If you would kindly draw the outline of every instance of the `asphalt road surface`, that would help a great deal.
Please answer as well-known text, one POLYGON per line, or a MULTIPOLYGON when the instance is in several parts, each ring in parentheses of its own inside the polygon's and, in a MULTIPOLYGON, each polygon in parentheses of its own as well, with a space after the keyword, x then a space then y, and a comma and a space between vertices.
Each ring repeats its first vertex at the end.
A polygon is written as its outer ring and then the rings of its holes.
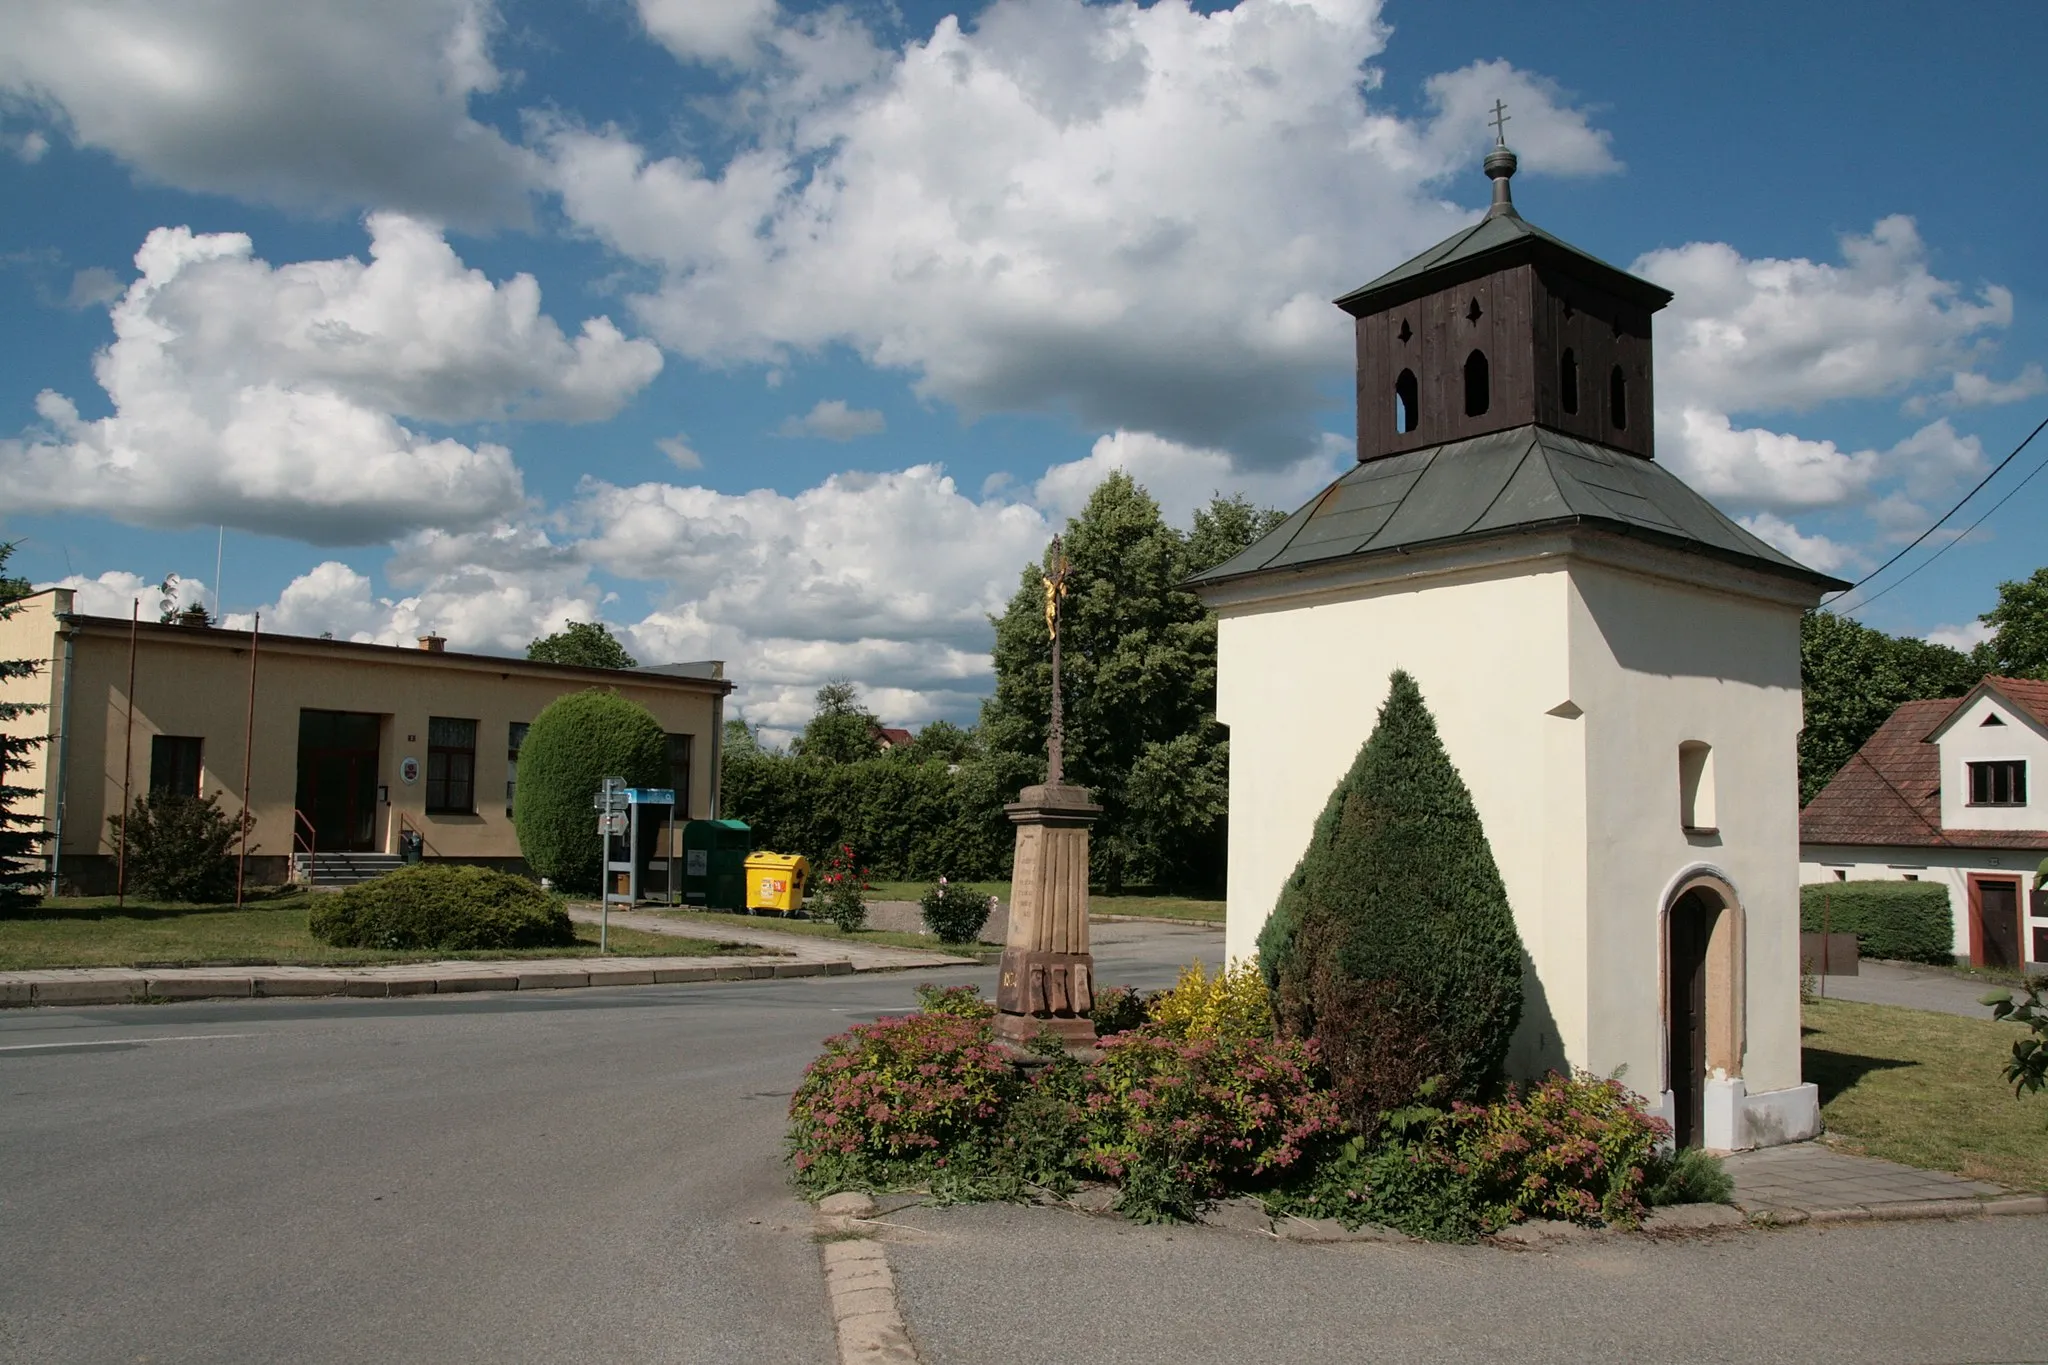
MULTIPOLYGON (((786 1099, 820 1039, 856 1020, 907 1009, 921 980, 993 982, 989 967, 868 976, 392 1000, 255 1001, 0 1012, 0 1360, 11 1362, 526 1361, 828 1362, 834 1349, 808 1211, 789 1195, 779 1154, 786 1099)), ((1221 952, 1215 931, 1115 925, 1097 935, 1102 981, 1166 985, 1185 961, 1221 952)))

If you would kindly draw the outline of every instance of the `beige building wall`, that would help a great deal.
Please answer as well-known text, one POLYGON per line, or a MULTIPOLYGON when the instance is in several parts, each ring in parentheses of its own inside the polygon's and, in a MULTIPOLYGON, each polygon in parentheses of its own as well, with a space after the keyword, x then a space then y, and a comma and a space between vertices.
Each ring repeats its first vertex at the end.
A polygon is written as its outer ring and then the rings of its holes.
MULTIPOLYGON (((54 704, 61 692, 61 651, 54 651, 58 593, 40 593, 17 602, 14 614, 0 621, 0 660, 37 660, 42 666, 33 677, 0 680, 0 700, 43 708, 9 721, 0 721, 0 730, 14 737, 41 737, 49 735, 55 720, 54 704)), ((42 792, 31 807, 42 811, 46 822, 54 818, 54 803, 49 776, 54 758, 54 745, 46 743, 29 752, 29 767, 11 776, 10 783, 42 792)), ((70 593, 61 594, 67 610, 70 593)))
MULTIPOLYGON (((688 816, 707 816, 713 807, 717 737, 726 682, 541 665, 515 660, 275 636, 258 641, 250 782, 256 856, 282 859, 294 851, 300 711, 310 709, 370 713, 379 716, 374 850, 394 853, 404 824, 422 832, 427 857, 513 860, 520 850, 506 803, 509 725, 532 720, 553 698, 598 685, 645 706, 668 732, 693 736, 688 816), (429 718, 436 716, 477 721, 473 814, 426 811, 429 718), (417 759, 418 780, 403 781, 403 761, 417 759)), ((124 778, 131 797, 149 790, 153 736, 197 736, 203 740, 201 788, 231 814, 240 809, 250 728, 250 638, 242 632, 144 624, 137 633, 131 739, 128 625, 84 617, 72 638, 62 855, 66 859, 114 853, 106 818, 121 809, 124 778)), ((0 625, 6 646, 50 661, 50 692, 62 697, 64 640, 55 617, 69 594, 49 593, 29 600, 33 610, 0 625)), ((55 824, 55 787, 42 773, 47 818, 55 824)), ((34 730, 47 734, 56 711, 32 718, 34 730)))

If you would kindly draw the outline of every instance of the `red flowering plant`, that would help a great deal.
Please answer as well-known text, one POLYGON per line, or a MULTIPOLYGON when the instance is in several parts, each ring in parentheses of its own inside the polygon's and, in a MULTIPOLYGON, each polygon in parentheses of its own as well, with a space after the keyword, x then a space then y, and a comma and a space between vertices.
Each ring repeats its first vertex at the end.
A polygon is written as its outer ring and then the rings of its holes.
POLYGON ((1088 1145, 1082 1165, 1119 1184, 1118 1210, 1141 1221, 1191 1220, 1208 1204, 1229 1191, 1273 1183, 1288 1175, 1320 1139, 1340 1129, 1335 1099, 1317 1084, 1313 1042, 1262 1038, 1176 1040, 1144 1028, 1103 1039, 1103 1058, 1087 1073, 1084 1124, 1088 1145))
POLYGON ((995 1049, 988 1021, 948 1014, 922 1013, 861 1024, 826 1041, 824 1053, 811 1064, 791 1100, 788 1151, 798 1185, 814 1194, 846 1189, 896 1188, 921 1182, 990 1141, 1016 1083, 1013 1066, 995 1049))
POLYGON ((1453 1125, 1458 1132, 1460 1153, 1475 1178, 1480 1227, 1487 1231, 1535 1217, 1633 1227, 1645 1210, 1644 1189, 1658 1146, 1671 1135, 1668 1123, 1643 1111, 1643 1101, 1617 1080, 1579 1071, 1568 1077, 1554 1072, 1524 1094, 1511 1086, 1505 1098, 1489 1106, 1455 1106, 1453 1125))
POLYGON ((850 844, 841 844, 825 859, 816 881, 818 913, 847 934, 865 928, 867 914, 866 893, 871 889, 869 869, 860 865, 850 844))

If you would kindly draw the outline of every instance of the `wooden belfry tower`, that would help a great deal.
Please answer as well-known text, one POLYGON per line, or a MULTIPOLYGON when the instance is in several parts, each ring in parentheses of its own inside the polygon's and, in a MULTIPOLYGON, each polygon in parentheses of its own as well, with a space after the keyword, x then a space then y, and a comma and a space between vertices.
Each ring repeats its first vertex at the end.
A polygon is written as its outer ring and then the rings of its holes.
POLYGON ((1672 296, 1523 220, 1510 193, 1517 159, 1499 136, 1483 163, 1493 200, 1475 224, 1335 301, 1355 320, 1358 463, 1261 540, 1190 584, 1218 616, 1218 719, 1231 730, 1227 954, 1248 956, 1331 791, 1367 738, 1396 668, 1416 679, 1486 829, 1530 963, 1511 1067, 1529 1077, 1564 1065, 1626 1075, 1672 1119, 1682 1141, 1732 1149, 1809 1136, 1818 1124, 1817 1092, 1799 1075, 1796 739, 1801 723, 1799 651, 1801 612, 1844 583, 1798 564, 1720 511, 1653 457, 1652 317, 1672 296))
POLYGON ((1653 455, 1651 315, 1670 302, 1672 294, 1556 239, 1519 216, 1509 189, 1518 158, 1499 141, 1482 163, 1493 184, 1493 203, 1475 226, 1335 301, 1357 320, 1357 458, 1368 460, 1533 422, 1643 457, 1653 455))

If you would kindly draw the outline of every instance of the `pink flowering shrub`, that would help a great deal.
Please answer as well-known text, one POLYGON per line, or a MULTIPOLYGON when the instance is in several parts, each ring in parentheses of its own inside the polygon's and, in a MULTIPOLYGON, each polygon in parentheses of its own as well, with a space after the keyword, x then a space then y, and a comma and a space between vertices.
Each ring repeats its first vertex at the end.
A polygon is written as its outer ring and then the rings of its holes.
POLYGON ((1633 1226, 1643 1215, 1645 1183, 1657 1146, 1669 1136, 1669 1125, 1643 1111, 1641 1100, 1618 1081, 1576 1071, 1570 1078, 1555 1072, 1524 1094, 1511 1086, 1505 1098, 1488 1106, 1455 1106, 1453 1122, 1462 1156, 1476 1183, 1480 1226, 1487 1231, 1533 1218, 1633 1226))
POLYGON ((1081 1164, 1120 1185, 1118 1209, 1145 1222, 1193 1218, 1202 1207, 1229 1191, 1278 1182, 1302 1161, 1310 1146, 1339 1129, 1335 1099, 1316 1084, 1313 1043, 1296 1040, 1174 1040, 1142 1028, 1104 1039, 1102 1060, 1086 1072, 1083 1111, 1087 1148, 1081 1164))
POLYGON ((924 1013, 861 1024, 826 1041, 824 1053, 809 1066, 791 1101, 788 1147, 798 1184, 812 1191, 896 1186, 921 1180, 989 1140, 1016 1085, 1012 1065, 995 1049, 987 1020, 944 1014, 924 1013))

